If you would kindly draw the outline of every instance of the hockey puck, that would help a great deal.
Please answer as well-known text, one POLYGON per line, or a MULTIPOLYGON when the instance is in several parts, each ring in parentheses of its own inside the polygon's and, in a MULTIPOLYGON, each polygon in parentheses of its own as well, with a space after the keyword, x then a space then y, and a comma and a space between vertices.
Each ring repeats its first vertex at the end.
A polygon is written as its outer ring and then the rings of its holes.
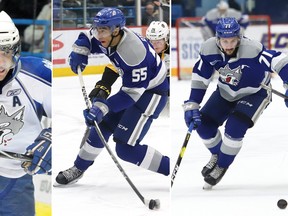
POLYGON ((278 199, 277 206, 281 209, 285 209, 287 206, 287 201, 284 199, 280 199, 279 201, 278 199))
POLYGON ((160 200, 158 199, 155 200, 151 199, 149 203, 149 209, 154 210, 155 209, 159 209, 160 207, 160 200))

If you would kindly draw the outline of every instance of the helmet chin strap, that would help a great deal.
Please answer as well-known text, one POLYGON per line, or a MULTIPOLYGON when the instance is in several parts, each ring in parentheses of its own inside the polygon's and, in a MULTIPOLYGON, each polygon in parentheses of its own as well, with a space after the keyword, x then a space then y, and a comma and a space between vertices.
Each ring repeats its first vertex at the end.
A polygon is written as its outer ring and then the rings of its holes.
POLYGON ((111 35, 112 38, 111 39, 108 45, 108 47, 111 47, 111 45, 113 41, 113 40, 116 36, 111 35))
POLYGON ((115 37, 116 38, 119 34, 120 36, 120 29, 118 33, 118 34, 114 36, 113 33, 114 32, 116 28, 118 28, 117 26, 112 32, 111 37, 112 37, 108 45, 108 47, 110 47, 115 37))

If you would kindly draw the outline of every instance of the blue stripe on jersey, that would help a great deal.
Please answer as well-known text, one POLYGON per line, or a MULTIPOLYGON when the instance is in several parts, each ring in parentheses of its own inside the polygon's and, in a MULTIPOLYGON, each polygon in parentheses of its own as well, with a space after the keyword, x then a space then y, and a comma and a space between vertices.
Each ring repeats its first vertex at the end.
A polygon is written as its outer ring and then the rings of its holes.
POLYGON ((25 73, 27 75, 36 79, 49 86, 51 86, 52 75, 51 70, 51 62, 45 59, 43 59, 35 57, 22 57, 20 58, 21 64, 21 72, 25 73))
POLYGON ((40 76, 38 76, 35 74, 29 72, 22 69, 20 71, 26 75, 31 77, 49 86, 51 86, 51 80, 50 82, 45 79, 44 79, 40 76))
MULTIPOLYGON (((39 115, 41 113, 40 111, 38 115, 38 112, 40 109, 38 104, 38 107, 37 106, 35 103, 36 102, 32 99, 27 90, 18 77, 15 78, 15 79, 19 84, 27 97, 31 104, 33 108, 33 109, 38 117, 38 120, 39 118, 40 120, 39 115), (37 108, 39 109, 38 111, 37 108)), ((42 108, 43 110, 43 107, 42 108)))

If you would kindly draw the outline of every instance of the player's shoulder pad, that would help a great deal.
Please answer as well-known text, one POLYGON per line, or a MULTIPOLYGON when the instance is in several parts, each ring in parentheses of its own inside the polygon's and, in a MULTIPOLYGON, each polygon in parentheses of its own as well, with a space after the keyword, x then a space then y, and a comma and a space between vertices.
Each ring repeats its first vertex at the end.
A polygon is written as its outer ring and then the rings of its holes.
POLYGON ((121 41, 120 42, 117 47, 117 52, 127 65, 131 66, 135 66, 138 65, 145 59, 147 51, 143 42, 136 34, 129 29, 128 28, 124 28, 124 34, 121 41))
POLYGON ((227 15, 225 16, 230 17, 235 17, 237 21, 238 20, 241 18, 242 14, 242 13, 232 8, 228 8, 226 13, 227 15))
POLYGON ((210 21, 212 20, 216 20, 218 17, 218 12, 217 8, 214 8, 212 9, 206 13, 205 18, 210 21))
POLYGON ((51 66, 51 62, 48 60, 42 58, 34 57, 30 56, 32 57, 20 57, 21 65, 21 71, 27 75, 33 77, 37 79, 45 80, 47 82, 51 84, 52 75, 51 66))
POLYGON ((259 55, 260 51, 261 53, 263 49, 263 45, 259 42, 255 40, 250 39, 245 37, 243 37, 240 43, 238 53, 239 51, 239 57, 242 58, 254 58, 259 55))
POLYGON ((200 51, 201 54, 206 56, 207 55, 218 54, 219 52, 219 48, 217 46, 216 41, 216 37, 213 37, 208 39, 203 43, 202 44, 200 51))

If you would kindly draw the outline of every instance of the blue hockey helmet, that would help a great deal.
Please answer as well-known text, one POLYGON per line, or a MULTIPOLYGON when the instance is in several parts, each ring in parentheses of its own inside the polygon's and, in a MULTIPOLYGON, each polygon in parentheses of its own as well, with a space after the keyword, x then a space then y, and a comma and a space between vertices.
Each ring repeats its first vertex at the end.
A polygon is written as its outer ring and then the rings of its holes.
POLYGON ((93 27, 109 27, 112 29, 116 29, 114 28, 118 27, 121 29, 125 26, 126 22, 124 15, 121 10, 120 10, 116 8, 104 8, 97 13, 93 21, 93 27))
POLYGON ((234 17, 224 17, 226 18, 221 18, 218 22, 216 26, 216 37, 220 38, 224 38, 237 37, 235 36, 240 37, 240 26, 237 21, 234 17))

